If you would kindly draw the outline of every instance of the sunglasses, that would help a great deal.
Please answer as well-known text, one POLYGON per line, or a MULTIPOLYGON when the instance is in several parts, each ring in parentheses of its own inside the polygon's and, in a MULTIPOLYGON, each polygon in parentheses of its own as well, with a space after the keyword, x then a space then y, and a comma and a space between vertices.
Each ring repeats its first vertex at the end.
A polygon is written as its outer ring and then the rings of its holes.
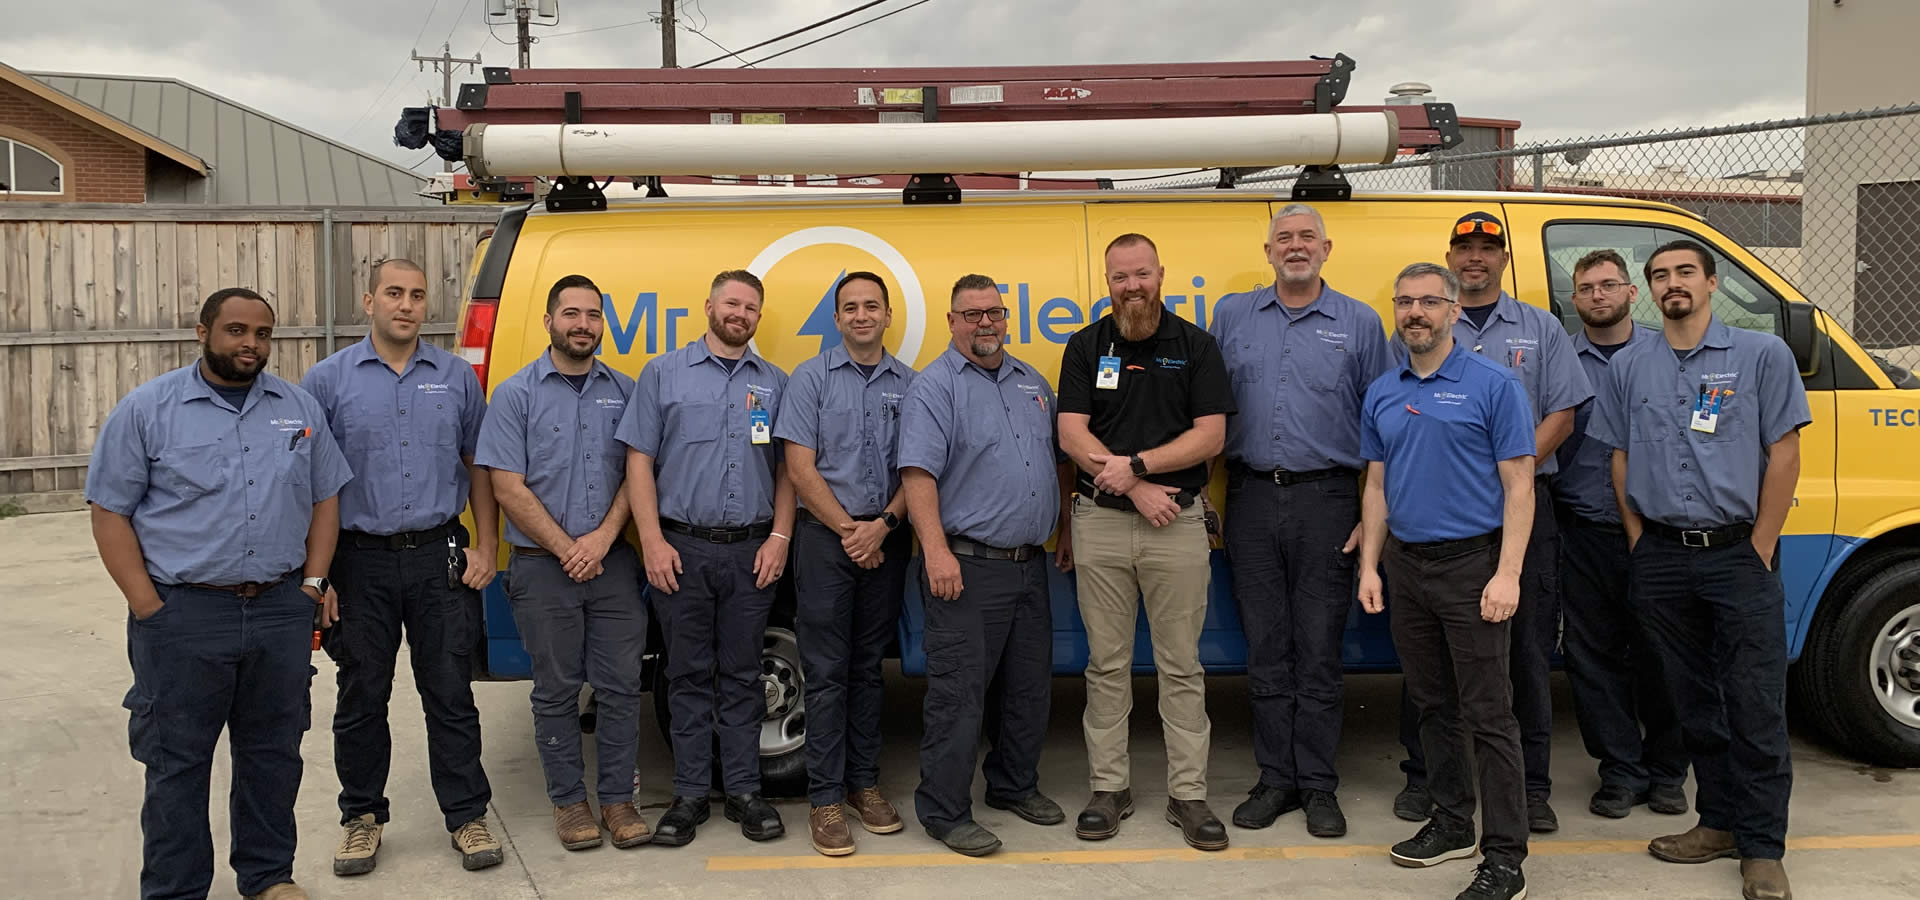
POLYGON ((1502 235, 1502 228, 1498 222, 1477 219, 1457 223, 1455 227, 1455 236, 1462 236, 1477 233, 1495 236, 1502 235))

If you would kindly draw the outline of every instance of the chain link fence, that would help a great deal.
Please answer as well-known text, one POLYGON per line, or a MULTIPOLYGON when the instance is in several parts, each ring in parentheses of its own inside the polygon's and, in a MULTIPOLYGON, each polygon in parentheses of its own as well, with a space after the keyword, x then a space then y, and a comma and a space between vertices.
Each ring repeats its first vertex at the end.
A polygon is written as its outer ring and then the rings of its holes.
MULTIPOLYGON (((1454 149, 1384 165, 1342 167, 1355 191, 1499 190, 1605 195, 1667 202, 1703 215, 1714 227, 1755 254, 1836 319, 1875 355, 1903 368, 1920 368, 1920 103, 1909 106, 1733 126, 1631 134, 1486 151, 1454 149)), ((1283 190, 1301 175, 1296 167, 1243 175, 1235 187, 1283 190)), ((1139 185, 1152 188, 1209 186, 1211 177, 1139 185)))

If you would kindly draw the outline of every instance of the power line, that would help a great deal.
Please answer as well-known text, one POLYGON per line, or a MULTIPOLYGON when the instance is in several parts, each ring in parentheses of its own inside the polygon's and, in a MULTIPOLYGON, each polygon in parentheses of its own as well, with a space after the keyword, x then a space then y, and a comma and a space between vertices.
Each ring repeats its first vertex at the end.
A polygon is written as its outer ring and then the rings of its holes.
MULTIPOLYGON (((342 134, 350 134, 385 97, 400 73, 404 70, 405 62, 413 60, 408 59, 401 62, 380 92, 342 134)), ((411 45, 417 47, 421 38, 425 33, 433 15, 437 10, 439 0, 433 0, 429 10, 411 45)))
POLYGON ((457 30, 471 7, 473 0, 466 0, 459 14, 455 17, 453 25, 443 40, 443 43, 448 43, 453 35, 457 30))
POLYGON ((739 59, 744 64, 743 67, 752 67, 752 63, 747 61, 737 53, 720 44, 702 31, 690 28, 684 29, 702 38, 735 59, 739 59))
POLYGON ((602 26, 561 33, 545 35, 543 39, 549 39, 597 32, 624 28, 653 23, 655 18, 647 19, 613 25, 602 26))
MULTIPOLYGON (((872 0, 854 8, 755 44, 741 48, 741 52, 754 50, 819 27, 887 2, 887 0, 872 0)), ((689 68, 696 68, 726 59, 728 56, 721 56, 697 64, 689 68)))
POLYGON ((929 0, 917 0, 914 3, 860 22, 816 39, 759 59, 747 65, 756 65, 811 46, 877 21, 911 9, 931 1, 929 0))

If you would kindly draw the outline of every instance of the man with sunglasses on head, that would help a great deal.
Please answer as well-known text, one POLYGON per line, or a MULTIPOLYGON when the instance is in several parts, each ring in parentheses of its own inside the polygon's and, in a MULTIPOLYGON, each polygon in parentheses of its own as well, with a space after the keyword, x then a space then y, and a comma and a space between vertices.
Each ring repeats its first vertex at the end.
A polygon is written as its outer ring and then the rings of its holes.
MULTIPOLYGON (((1512 371, 1525 388, 1534 420, 1534 517, 1522 576, 1520 605, 1511 630, 1511 664, 1514 713, 1520 724, 1525 762, 1528 825, 1533 832, 1553 832, 1559 827, 1549 801, 1551 786, 1549 770, 1552 722, 1549 662, 1559 627, 1558 533, 1548 480, 1558 469, 1556 450, 1573 431, 1575 409, 1594 395, 1563 324, 1550 312, 1520 302, 1503 291, 1502 279, 1510 260, 1504 226, 1497 217, 1479 210, 1461 217, 1451 229, 1446 264, 1460 282, 1458 340, 1463 347, 1512 371)), ((1401 763, 1408 784, 1395 801, 1395 815, 1415 822, 1425 818, 1431 805, 1426 764, 1411 705, 1403 688, 1400 733, 1409 758, 1401 763)), ((1391 343, 1396 356, 1405 359, 1405 343, 1397 335, 1391 343)))
POLYGON ((1000 720, 986 727, 993 745, 985 761, 986 804, 1040 825, 1064 822, 1064 811, 1038 790, 1037 768, 1049 716, 1053 635, 1044 544, 1057 525, 1062 529, 1056 565, 1063 571, 1072 568, 1067 525, 1060 515, 1062 491, 1071 491, 1072 476, 1055 436, 1055 395, 1039 370, 1005 352, 1007 310, 993 278, 971 273, 955 282, 947 318, 953 344, 917 376, 904 399, 898 460, 910 519, 923 550, 917 568, 924 604, 927 677, 916 814, 927 833, 963 856, 985 856, 999 849, 1001 840, 971 817, 971 788, 984 715, 991 706, 1000 720))

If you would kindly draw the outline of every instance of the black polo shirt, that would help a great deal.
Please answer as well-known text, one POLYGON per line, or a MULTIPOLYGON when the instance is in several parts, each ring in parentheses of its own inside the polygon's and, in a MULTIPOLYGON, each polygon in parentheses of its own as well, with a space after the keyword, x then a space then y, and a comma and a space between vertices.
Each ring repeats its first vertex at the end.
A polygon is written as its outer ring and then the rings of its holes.
MULTIPOLYGON (((1157 331, 1144 341, 1125 342, 1111 313, 1073 334, 1064 352, 1057 393, 1060 412, 1088 414, 1090 432, 1113 452, 1125 456, 1167 444, 1191 428, 1196 417, 1236 412, 1227 371, 1214 336, 1164 308, 1157 331), (1116 355, 1121 362, 1118 384, 1113 390, 1095 387, 1100 357, 1116 355)), ((1149 473, 1148 481, 1195 492, 1203 489, 1208 477, 1205 463, 1178 471, 1149 473)), ((1094 496, 1093 477, 1081 470, 1076 481, 1081 494, 1094 496)))

